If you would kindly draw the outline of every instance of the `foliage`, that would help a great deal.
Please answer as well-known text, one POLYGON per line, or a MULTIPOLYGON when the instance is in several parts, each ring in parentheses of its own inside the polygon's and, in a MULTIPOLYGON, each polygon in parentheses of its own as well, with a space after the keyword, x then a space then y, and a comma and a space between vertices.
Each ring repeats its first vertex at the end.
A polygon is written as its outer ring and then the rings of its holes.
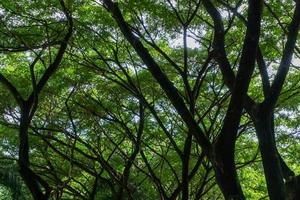
MULTIPOLYGON (((234 93, 218 61, 215 40, 215 22, 204 2, 211 2, 221 14, 225 32, 224 47, 233 75, 238 76, 242 61, 244 42, 246 36, 249 4, 243 1, 234 0, 196 1, 188 0, 168 1, 157 0, 125 1, 121 0, 114 4, 120 11, 136 43, 132 43, 124 33, 124 27, 119 24, 113 11, 105 1, 59 0, 37 1, 0 1, 0 160, 0 199, 36 199, 22 170, 22 134, 28 136, 28 160, 26 168, 32 171, 32 179, 43 194, 45 199, 200 199, 223 199, 225 194, 218 180, 219 161, 215 156, 227 119, 234 93), (182 99, 181 103, 201 132, 194 133, 171 96, 176 93, 182 99), (134 45, 139 42, 162 71, 157 78, 149 65, 134 45), (32 99, 26 132, 22 133, 24 108, 32 99), (196 137, 202 133, 210 145, 213 153, 207 153, 205 146, 196 137), (175 89, 168 93, 164 87, 169 82, 175 89), (164 76, 169 80, 163 84, 157 79, 164 76), (19 102, 14 88, 24 101, 19 102), (48 76, 45 83, 38 85, 48 76)), ((255 56, 255 68, 244 94, 260 106, 266 99, 263 71, 267 72, 267 81, 272 85, 281 66, 281 61, 288 38, 289 29, 296 3, 292 1, 271 1, 264 1, 258 48, 261 53, 265 69, 260 68, 259 59, 255 56)), ((297 39, 290 69, 271 114, 278 155, 297 176, 300 172, 299 109, 299 43, 297 39)), ((246 199, 266 199, 270 198, 263 154, 260 148, 261 143, 254 114, 258 106, 253 106, 250 113, 245 106, 239 119, 234 140, 234 168, 246 199)), ((286 182, 290 178, 282 177, 286 182)))

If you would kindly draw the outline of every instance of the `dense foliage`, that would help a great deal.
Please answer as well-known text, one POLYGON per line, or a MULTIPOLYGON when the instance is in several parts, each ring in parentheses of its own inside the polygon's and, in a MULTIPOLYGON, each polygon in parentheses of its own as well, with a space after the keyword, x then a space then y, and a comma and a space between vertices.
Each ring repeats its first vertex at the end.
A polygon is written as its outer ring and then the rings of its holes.
POLYGON ((281 200, 300 199, 300 139, 299 135, 300 43, 297 39, 300 22, 300 0, 254 0, 99 0, 20 0, 16 1, 0 1, 0 199, 26 200, 59 199, 134 199, 138 200, 215 199, 262 199, 281 200))

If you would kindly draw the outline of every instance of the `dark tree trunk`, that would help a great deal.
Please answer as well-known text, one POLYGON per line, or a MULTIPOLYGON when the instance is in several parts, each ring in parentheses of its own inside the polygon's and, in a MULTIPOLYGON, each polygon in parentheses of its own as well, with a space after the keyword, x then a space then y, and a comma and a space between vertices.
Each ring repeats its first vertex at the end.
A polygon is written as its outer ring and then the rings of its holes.
POLYGON ((300 175, 292 177, 290 177, 290 179, 286 181, 285 185, 286 187, 286 200, 299 200, 300 198, 300 175))
POLYGON ((40 188, 37 182, 33 179, 34 175, 34 174, 30 168, 26 166, 22 165, 19 161, 20 172, 21 176, 23 179, 26 185, 29 189, 32 195, 35 200, 47 200, 49 197, 50 193, 49 193, 46 195, 44 195, 42 191, 38 188, 40 188))
POLYGON ((26 185, 29 189, 32 195, 35 200, 46 200, 49 198, 50 194, 50 189, 47 185, 45 188, 45 194, 43 193, 41 189, 38 181, 39 177, 30 169, 29 150, 28 128, 29 128, 30 121, 29 114, 29 109, 27 106, 23 106, 21 116, 19 134, 19 157, 18 161, 19 169, 20 174, 24 181, 26 185))
POLYGON ((214 161, 213 165, 215 173, 217 183, 219 186, 226 200, 241 200, 245 199, 237 176, 235 164, 234 159, 234 148, 231 148, 226 146, 222 146, 216 145, 215 153, 214 157, 214 161))
POLYGON ((189 198, 189 161, 191 149, 192 141, 192 135, 189 133, 185 141, 183 157, 182 158, 182 200, 188 200, 189 198))
POLYGON ((261 110, 257 116, 256 120, 254 122, 257 135, 259 142, 259 146, 262 158, 262 161, 269 195, 271 200, 285 200, 285 189, 282 172, 280 164, 280 160, 278 154, 276 146, 275 137, 273 130, 272 123, 273 125, 272 119, 272 115, 265 113, 261 110))

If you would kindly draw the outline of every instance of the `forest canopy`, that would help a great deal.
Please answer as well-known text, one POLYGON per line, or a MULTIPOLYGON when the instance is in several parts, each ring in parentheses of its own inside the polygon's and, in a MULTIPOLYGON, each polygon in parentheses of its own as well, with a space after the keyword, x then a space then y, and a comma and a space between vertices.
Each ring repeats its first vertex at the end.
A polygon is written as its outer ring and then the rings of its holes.
POLYGON ((259 199, 282 200, 300 200, 300 42, 298 34, 300 23, 300 0, 68 0, 19 0, 15 1, 0 1, 0 199, 15 200, 56 200, 60 199, 105 200, 196 200, 223 199, 230 200, 259 199))

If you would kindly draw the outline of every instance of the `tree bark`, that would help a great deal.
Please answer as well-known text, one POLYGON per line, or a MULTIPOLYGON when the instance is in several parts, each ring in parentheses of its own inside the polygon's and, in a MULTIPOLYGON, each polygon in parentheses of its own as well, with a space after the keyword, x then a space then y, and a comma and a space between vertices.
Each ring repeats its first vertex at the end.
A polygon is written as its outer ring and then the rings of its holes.
POLYGON ((234 148, 229 148, 225 146, 220 147, 220 145, 215 151, 214 156, 215 156, 213 165, 216 177, 217 184, 218 184, 226 200, 241 200, 245 199, 244 195, 237 176, 235 164, 234 159, 234 148))
MULTIPOLYGON (((38 181, 39 177, 30 169, 29 152, 29 147, 28 130, 30 122, 29 112, 30 110, 28 106, 24 105, 23 104, 21 111, 21 116, 19 134, 20 141, 19 146, 19 157, 18 161, 19 169, 20 174, 24 181, 26 185, 29 189, 32 195, 35 200, 45 200, 49 198, 50 194, 50 189, 48 185, 46 184, 42 184, 45 188, 45 193, 43 193, 41 189, 38 181)), ((24 104, 26 104, 25 101, 24 104)))
POLYGON ((192 140, 192 136, 189 132, 188 135, 185 141, 184 149, 184 153, 182 159, 182 200, 188 200, 189 198, 189 162, 191 150, 192 140))
POLYGON ((286 180, 285 187, 286 185, 286 200, 299 200, 300 198, 300 175, 292 177, 290 179, 286 180))
POLYGON ((272 125, 272 114, 266 113, 264 109, 260 107, 260 110, 254 121, 256 131, 259 142, 259 146, 262 158, 262 161, 269 195, 271 200, 285 200, 285 187, 283 179, 283 176, 281 168, 279 156, 276 147, 276 143, 272 125))

